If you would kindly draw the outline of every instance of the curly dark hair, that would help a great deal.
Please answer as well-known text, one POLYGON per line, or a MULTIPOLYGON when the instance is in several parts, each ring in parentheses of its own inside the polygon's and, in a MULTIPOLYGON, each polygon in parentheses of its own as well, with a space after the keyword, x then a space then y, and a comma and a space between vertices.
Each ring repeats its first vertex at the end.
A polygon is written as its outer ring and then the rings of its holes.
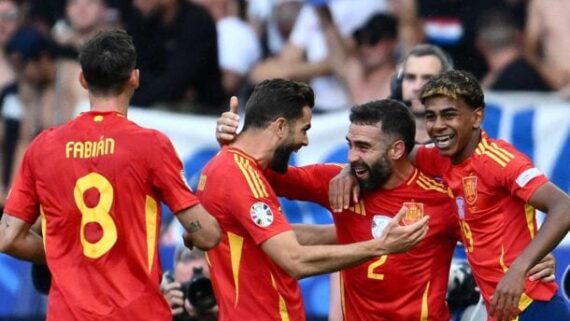
POLYGON ((436 76, 425 84, 422 89, 420 96, 422 103, 425 104, 425 99, 435 96, 445 96, 454 99, 462 98, 471 109, 475 109, 479 107, 485 107, 484 96, 483 90, 475 77, 469 72, 457 70, 452 70, 436 76))

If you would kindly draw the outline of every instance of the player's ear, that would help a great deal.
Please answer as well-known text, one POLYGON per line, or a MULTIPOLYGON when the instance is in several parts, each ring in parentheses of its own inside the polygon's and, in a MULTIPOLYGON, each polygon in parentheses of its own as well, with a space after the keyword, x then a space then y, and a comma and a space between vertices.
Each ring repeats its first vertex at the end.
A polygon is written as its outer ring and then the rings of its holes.
POLYGON ((477 107, 473 112, 472 117, 474 118, 473 121, 473 128, 476 129, 480 128, 483 121, 484 113, 484 108, 482 107, 477 107))
POLYGON ((289 125, 287 120, 283 117, 278 117, 273 123, 276 133, 279 138, 285 138, 287 135, 289 131, 288 127, 289 125))
POLYGON ((397 160, 403 157, 407 157, 405 151, 405 144, 403 140, 397 140, 393 142, 391 147, 388 152, 388 156, 393 160, 397 160))
POLYGON ((140 81, 140 73, 139 69, 134 69, 131 73, 129 80, 129 84, 135 89, 139 87, 140 81))
POLYGON ((81 85, 84 89, 88 90, 88 85, 86 80, 82 71, 80 71, 79 76, 79 81, 81 85))

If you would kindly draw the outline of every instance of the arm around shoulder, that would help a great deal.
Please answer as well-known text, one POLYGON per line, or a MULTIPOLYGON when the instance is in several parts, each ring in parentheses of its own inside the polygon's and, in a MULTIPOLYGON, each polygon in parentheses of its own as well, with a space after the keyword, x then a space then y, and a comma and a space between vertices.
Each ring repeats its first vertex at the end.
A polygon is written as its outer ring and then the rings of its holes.
POLYGON ((214 247, 219 243, 221 236, 220 227, 216 219, 209 213, 205 209, 202 205, 198 204, 194 206, 181 211, 176 214, 176 216, 187 232, 184 237, 184 241, 187 246, 195 246, 202 250, 208 250, 214 247))

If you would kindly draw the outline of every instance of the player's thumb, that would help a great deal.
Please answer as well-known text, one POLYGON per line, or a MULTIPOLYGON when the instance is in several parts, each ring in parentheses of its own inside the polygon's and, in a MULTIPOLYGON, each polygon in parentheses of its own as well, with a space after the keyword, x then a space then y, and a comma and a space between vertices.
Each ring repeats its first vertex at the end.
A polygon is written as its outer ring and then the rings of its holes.
POLYGON ((239 105, 238 98, 236 96, 232 96, 230 99, 230 109, 229 111, 235 114, 239 113, 238 112, 238 109, 239 105))

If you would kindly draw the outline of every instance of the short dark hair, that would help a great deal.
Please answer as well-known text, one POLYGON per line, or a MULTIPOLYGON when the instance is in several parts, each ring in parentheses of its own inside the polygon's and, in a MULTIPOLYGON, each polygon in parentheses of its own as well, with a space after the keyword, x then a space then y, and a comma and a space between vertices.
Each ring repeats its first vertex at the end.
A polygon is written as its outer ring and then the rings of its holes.
POLYGON ((405 64, 410 57, 415 57, 434 56, 440 61, 442 68, 440 72, 443 73, 454 69, 452 58, 444 51, 444 50, 437 46, 430 44, 419 44, 412 49, 405 57, 403 67, 405 72, 405 64))
POLYGON ((407 155, 411 152, 415 144, 415 131, 416 133, 415 121, 409 109, 402 102, 392 99, 384 99, 370 102, 352 107, 350 113, 349 117, 352 124, 361 125, 375 125, 380 123, 381 129, 383 133, 404 141, 407 155))
POLYGON ((104 95, 117 94, 123 91, 125 86, 128 81, 133 70, 135 69, 137 56, 131 37, 124 30, 107 30, 99 33, 84 44, 80 49, 79 58, 83 74, 91 92, 104 95))
POLYGON ((255 128, 259 129, 264 128, 271 122, 282 116, 289 121, 295 120, 301 118, 303 107, 307 106, 311 108, 314 106, 314 93, 311 87, 304 83, 291 81, 282 79, 272 79, 263 81, 256 86, 246 105, 245 121, 243 130, 250 128, 255 128))
POLYGON ((420 97, 423 105, 426 99, 435 96, 443 96, 457 100, 457 99, 462 98, 471 109, 475 109, 479 107, 485 107, 483 90, 475 77, 470 73, 466 71, 453 70, 440 74, 433 78, 424 85, 421 91, 420 97))
POLYGON ((397 38, 398 34, 398 21, 396 17, 392 15, 383 13, 378 13, 369 18, 366 22, 353 33, 353 37, 359 46, 364 44, 373 45, 377 44, 380 40, 388 39, 393 40, 397 38))

